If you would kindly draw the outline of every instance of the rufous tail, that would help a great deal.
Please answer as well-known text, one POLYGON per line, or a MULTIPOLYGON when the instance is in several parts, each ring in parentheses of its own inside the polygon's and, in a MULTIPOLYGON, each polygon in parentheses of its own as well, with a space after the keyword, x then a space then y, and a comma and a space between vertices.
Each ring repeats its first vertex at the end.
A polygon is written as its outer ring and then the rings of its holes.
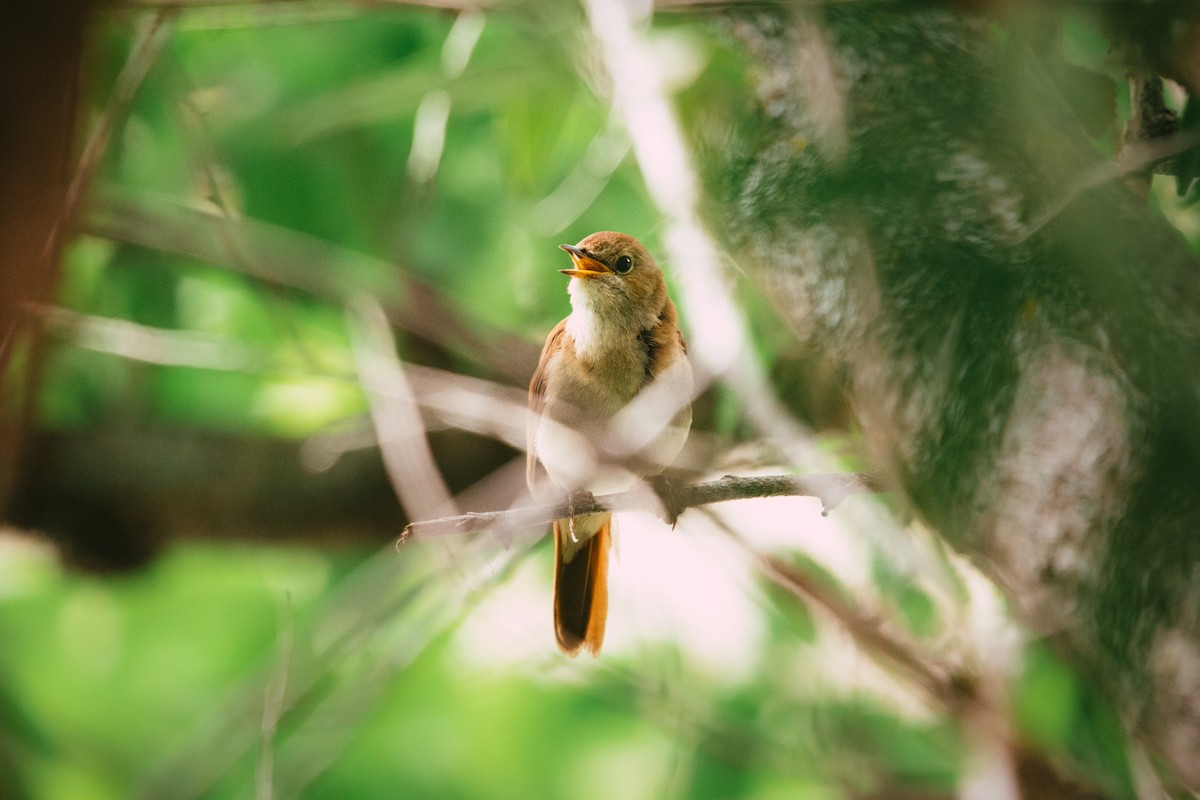
POLYGON ((597 656, 604 640, 607 612, 607 570, 611 536, 612 515, 605 513, 576 518, 576 536, 585 523, 588 531, 597 531, 584 542, 575 546, 568 519, 554 520, 555 566, 554 617, 557 642, 561 650, 569 656, 576 656, 581 648, 597 656))

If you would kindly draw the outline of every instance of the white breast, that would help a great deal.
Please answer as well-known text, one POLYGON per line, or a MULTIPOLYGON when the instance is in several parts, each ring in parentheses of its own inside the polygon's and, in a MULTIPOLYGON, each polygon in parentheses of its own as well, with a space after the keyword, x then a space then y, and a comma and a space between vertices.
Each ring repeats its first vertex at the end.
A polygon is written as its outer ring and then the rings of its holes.
MULTIPOLYGON (((638 393, 635 388, 622 398, 600 390, 585 378, 567 380, 559 370, 560 382, 550 392, 535 434, 535 449, 552 482, 563 491, 586 489, 596 494, 630 489, 639 478, 656 474, 674 461, 686 441, 690 428, 693 373, 686 357, 681 352, 670 367, 638 393), (577 408, 591 424, 570 427, 554 420, 569 419, 571 406, 577 408), (639 475, 612 463, 635 455, 639 464, 639 475)), ((637 370, 630 379, 633 387, 640 383, 645 361, 638 360, 626 366, 605 365, 622 372, 637 370)))

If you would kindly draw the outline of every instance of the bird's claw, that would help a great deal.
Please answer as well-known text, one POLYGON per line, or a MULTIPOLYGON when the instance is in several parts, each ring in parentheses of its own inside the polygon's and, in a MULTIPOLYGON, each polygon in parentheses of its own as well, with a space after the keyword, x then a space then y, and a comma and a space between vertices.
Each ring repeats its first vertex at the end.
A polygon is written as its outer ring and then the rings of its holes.
POLYGON ((663 511, 662 519, 674 529, 678 519, 685 509, 680 503, 679 499, 672 483, 660 474, 648 479, 651 487, 661 502, 663 511))
POLYGON ((575 531, 575 519, 578 515, 576 509, 580 507, 585 507, 594 508, 596 504, 595 497, 593 493, 585 489, 578 489, 566 496, 565 503, 568 513, 568 529, 572 542, 578 543, 578 539, 575 531))

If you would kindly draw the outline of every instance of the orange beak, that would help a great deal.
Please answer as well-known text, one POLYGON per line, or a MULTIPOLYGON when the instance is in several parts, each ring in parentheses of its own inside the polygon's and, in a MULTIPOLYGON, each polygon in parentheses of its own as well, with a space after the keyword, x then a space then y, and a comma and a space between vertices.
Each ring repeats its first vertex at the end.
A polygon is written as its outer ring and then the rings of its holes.
POLYGON ((560 248, 567 252, 571 257, 576 269, 568 269, 560 270, 561 273, 569 276, 584 279, 591 279, 603 274, 611 272, 610 268, 601 262, 589 256, 576 246, 563 243, 560 248))

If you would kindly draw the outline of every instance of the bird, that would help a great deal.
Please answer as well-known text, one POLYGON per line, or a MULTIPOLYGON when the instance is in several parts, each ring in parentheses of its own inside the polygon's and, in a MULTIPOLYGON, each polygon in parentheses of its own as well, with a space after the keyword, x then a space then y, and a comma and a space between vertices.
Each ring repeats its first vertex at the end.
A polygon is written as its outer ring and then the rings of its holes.
MULTIPOLYGON (((574 267, 559 271, 570 277, 567 288, 572 311, 549 332, 529 388, 527 480, 535 495, 556 491, 570 498, 580 492, 597 494, 624 490, 659 475, 678 455, 689 435, 694 378, 675 308, 658 265, 642 243, 624 233, 601 230, 572 245, 559 245, 569 254, 574 267)), ((582 649, 597 657, 604 639, 608 602, 608 555, 615 530, 611 511, 573 516, 552 522, 555 553, 554 621, 557 644, 563 653, 573 657, 582 649)))

